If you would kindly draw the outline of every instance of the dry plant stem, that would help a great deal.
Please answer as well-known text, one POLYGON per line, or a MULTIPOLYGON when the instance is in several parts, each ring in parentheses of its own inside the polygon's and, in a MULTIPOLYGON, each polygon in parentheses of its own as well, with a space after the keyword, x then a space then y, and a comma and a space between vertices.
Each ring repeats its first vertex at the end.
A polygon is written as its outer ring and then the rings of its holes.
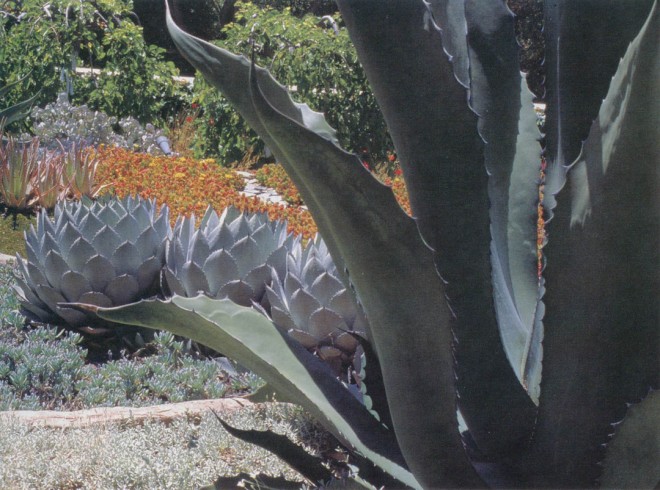
POLYGON ((253 405, 249 400, 238 398, 229 398, 225 399, 199 400, 137 408, 129 407, 102 407, 73 411, 36 411, 24 410, 0 412, 0 420, 14 420, 32 427, 34 426, 52 428, 84 428, 102 424, 129 422, 140 424, 147 420, 168 423, 180 418, 198 417, 212 410, 218 412, 225 413, 253 405))

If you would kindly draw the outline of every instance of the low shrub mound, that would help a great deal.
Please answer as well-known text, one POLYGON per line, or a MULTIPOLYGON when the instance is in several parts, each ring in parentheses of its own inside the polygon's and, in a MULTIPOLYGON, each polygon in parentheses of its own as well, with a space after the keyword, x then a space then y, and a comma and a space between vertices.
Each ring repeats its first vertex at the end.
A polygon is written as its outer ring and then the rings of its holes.
POLYGON ((80 345, 82 338, 78 333, 62 331, 52 327, 25 327, 16 295, 12 288, 13 278, 10 267, 0 267, 0 410, 72 410, 105 406, 145 406, 199 399, 210 399, 252 392, 261 383, 255 375, 237 373, 229 364, 225 365, 212 360, 198 357, 188 343, 178 340, 169 333, 157 333, 153 342, 131 356, 126 355, 99 365, 87 362, 87 350, 80 345))

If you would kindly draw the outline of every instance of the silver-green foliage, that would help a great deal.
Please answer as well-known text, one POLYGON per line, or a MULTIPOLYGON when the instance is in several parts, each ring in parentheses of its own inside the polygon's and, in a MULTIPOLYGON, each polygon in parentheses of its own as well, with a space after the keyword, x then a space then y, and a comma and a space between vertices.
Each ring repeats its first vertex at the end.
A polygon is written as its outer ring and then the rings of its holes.
MULTIPOLYGON (((145 301, 114 310, 78 306, 119 322, 169 330, 222 350, 258 373, 276 389, 308 409, 349 449, 358 467, 367 460, 408 486, 416 488, 471 487, 582 487, 594 485, 613 424, 625 415, 626 404, 646 396, 649 386, 657 386, 659 222, 658 189, 658 107, 660 83, 657 1, 545 2, 546 89, 545 156, 548 166, 544 206, 549 221, 544 280, 537 277, 536 230, 541 152, 531 96, 520 73, 512 16, 504 1, 458 0, 339 0, 341 12, 392 136, 410 195, 413 219, 403 213, 391 193, 362 168, 359 158, 342 150, 324 117, 291 100, 286 90, 261 67, 183 32, 168 18, 170 33, 181 52, 240 112, 286 169, 314 217, 342 280, 356 295, 368 319, 367 340, 377 362, 366 365, 366 388, 387 400, 376 408, 390 416, 385 427, 285 332, 255 311, 223 299, 174 297, 167 302, 145 301), (458 433, 457 408, 470 434, 458 433)), ((385 480, 370 472, 370 482, 379 487, 385 480)), ((618 460, 619 449, 605 463, 618 460)))
POLYGON ((145 128, 135 118, 128 116, 120 119, 108 115, 103 112, 91 110, 86 104, 76 105, 70 103, 68 95, 64 92, 59 94, 56 101, 48 104, 44 108, 37 107, 33 108, 30 114, 34 134, 39 137, 42 145, 58 149, 61 145, 95 146, 102 144, 128 148, 140 152, 161 153, 155 139, 163 133, 148 123, 145 128), (120 131, 114 131, 117 126, 120 131))

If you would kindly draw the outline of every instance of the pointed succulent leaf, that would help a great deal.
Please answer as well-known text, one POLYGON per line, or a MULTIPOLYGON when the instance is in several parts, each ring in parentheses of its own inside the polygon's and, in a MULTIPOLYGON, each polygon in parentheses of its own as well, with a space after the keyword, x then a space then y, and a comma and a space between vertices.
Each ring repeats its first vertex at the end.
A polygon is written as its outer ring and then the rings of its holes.
POLYGON ((93 305, 101 307, 109 307, 113 306, 112 300, 107 296, 105 294, 93 291, 89 291, 80 296, 79 301, 85 304, 93 305))
MULTIPOLYGON (((507 116, 501 123, 516 130, 500 143, 508 170, 503 170, 494 194, 501 193, 505 209, 509 201, 509 178, 517 135, 518 113, 512 109, 520 108, 522 86, 517 62, 508 46, 505 58, 488 54, 500 37, 515 48, 513 21, 502 2, 458 1, 452 6, 466 10, 447 15, 443 31, 450 31, 460 65, 470 53, 459 53, 468 45, 457 37, 462 34, 480 53, 480 80, 468 80, 465 73, 457 74, 444 49, 442 35, 433 21, 431 5, 414 0, 391 2, 340 0, 338 4, 362 64, 386 121, 401 163, 415 221, 424 240, 435 251, 434 264, 447 285, 446 295, 456 316, 457 358, 457 387, 460 408, 478 445, 494 457, 504 458, 512 455, 527 444, 532 432, 536 409, 514 372, 504 352, 493 305, 491 271, 491 225, 488 213, 490 196, 483 138, 479 133, 479 118, 466 103, 476 104, 476 87, 491 84, 483 75, 485 69, 499 83, 507 84, 507 95, 500 101, 493 101, 507 116), (486 8, 497 9, 496 15, 485 17, 477 12, 486 8), (467 32, 467 23, 480 27, 478 31, 467 32), (397 18, 397 29, 392 29, 389 22, 397 18), (415 80, 415 90, 409 90, 410 80, 415 80)), ((372 329, 376 323, 366 302, 359 292, 372 329)), ((535 230, 535 220, 525 224, 528 231, 535 230)), ((384 371, 388 367, 375 343, 384 371)), ((528 201, 525 213, 532 213, 535 207, 528 201)), ((507 252, 507 243, 497 249, 498 254, 507 252)), ((426 480, 426 486, 438 486, 426 480)), ((395 428, 397 420, 392 406, 395 428)), ((509 294, 509 287, 500 293, 509 294)))
POLYGON ((240 277, 245 277, 249 271, 262 264, 259 246, 253 238, 248 235, 237 241, 231 249, 230 253, 237 263, 240 277))
POLYGON ((185 288, 179 278, 172 273, 169 269, 163 268, 161 272, 161 291, 164 296, 168 298, 174 295, 186 296, 185 288))
MULTIPOLYGON (((102 221, 96 217, 93 213, 89 212, 82 219, 79 223, 78 227, 81 232, 82 236, 89 237, 90 241, 103 227, 104 225, 102 221)), ((82 205, 80 211, 82 212, 82 205)))
POLYGON ((606 458, 603 462, 603 474, 600 480, 600 488, 655 489, 660 483, 660 469, 657 464, 660 439, 660 391, 653 391, 641 402, 628 408, 625 418, 617 426, 612 440, 607 446, 606 458))
POLYGON ((251 286, 242 280, 234 280, 236 281, 231 281, 221 287, 216 296, 218 298, 227 298, 239 305, 246 307, 251 306, 253 302, 254 292, 251 286))
POLYGON ((407 462, 426 486, 459 485, 478 485, 478 479, 466 459, 457 434, 453 393, 453 361, 451 353, 450 310, 437 299, 444 297, 441 283, 433 268, 430 252, 417 233, 417 226, 401 209, 390 191, 375 180, 360 164, 356 157, 344 152, 333 144, 279 113, 263 99, 253 78, 253 95, 259 116, 283 155, 283 161, 288 161, 299 175, 304 175, 303 186, 316 191, 309 195, 332 221, 324 231, 324 236, 340 247, 335 256, 343 258, 350 280, 355 286, 371 320, 370 324, 379 326, 378 332, 371 332, 384 367, 389 366, 390 370, 385 378, 388 398, 398 402, 392 404, 393 424, 407 462), (409 374, 402 366, 420 368, 419 363, 432 358, 423 368, 433 371, 433 385, 412 393, 403 389, 409 374), (432 415, 427 411, 422 412, 414 393, 424 393, 425 403, 431 403, 437 408, 432 415), (417 329, 403 333, 399 326, 415 322, 417 329), (432 443, 420 447, 418 440, 423 432, 432 443), (321 152, 324 156, 324 166, 315 165, 321 152), (385 270, 377 264, 390 263, 385 270), (428 395, 438 398, 433 402, 429 401, 428 395), (411 284, 408 289, 401 284, 411 284))
POLYGON ((137 271, 137 279, 140 286, 140 290, 145 291, 149 291, 157 280, 162 264, 160 260, 154 257, 146 260, 145 262, 141 264, 137 271))
POLYGON ((586 3, 560 0, 546 3, 544 8, 545 63, 546 67, 545 98, 547 102, 545 130, 546 136, 546 156, 550 173, 569 165, 579 156, 582 141, 587 137, 592 121, 596 118, 601 102, 607 93, 611 78, 630 43, 637 34, 648 16, 653 0, 639 0, 632 2, 622 2, 618 0, 607 0, 586 3), (598 23, 593 23, 592 19, 598 19, 598 23))
POLYGON ((346 445, 354 448, 409 487, 420 488, 419 484, 405 467, 393 434, 378 423, 341 383, 330 373, 325 365, 271 323, 266 317, 252 309, 239 306, 229 300, 216 300, 205 297, 185 298, 175 296, 170 301, 149 300, 117 308, 100 310, 92 308, 99 316, 107 320, 158 329, 164 328, 177 335, 183 335, 222 352, 264 378, 275 390, 296 401, 318 418, 320 422, 346 445))
POLYGON ((358 328, 354 327, 353 323, 356 317, 357 312, 356 309, 356 305, 350 293, 345 288, 333 296, 328 303, 327 307, 341 316, 353 330, 360 330, 364 333, 365 331, 358 328))
POLYGON ((57 234, 57 241, 59 245, 59 248, 62 253, 64 259, 68 262, 70 254, 70 250, 74 242, 81 236, 80 233, 71 222, 66 222, 61 229, 60 228, 57 234))
MULTIPOLYGON (((318 347, 318 341, 317 337, 303 330, 292 328, 288 330, 288 334, 294 339, 299 342, 302 346, 309 350, 318 347)), ((279 326, 282 324, 274 320, 273 319, 274 324, 279 326)))
POLYGON ((284 277, 286 273, 286 268, 287 246, 283 245, 280 246, 270 254, 266 260, 266 265, 270 267, 274 270, 278 277, 284 277))
POLYGON ((71 269, 77 272, 82 272, 85 265, 96 253, 96 251, 92 245, 82 236, 74 242, 69 251, 67 261, 71 269))
POLYGON ((208 257, 210 252, 209 244, 206 237, 203 233, 201 229, 198 229, 193 236, 192 241, 192 246, 189 252, 189 259, 199 267, 201 268, 208 257))
MULTIPOLYGON (((123 274, 112 279, 104 290, 105 295, 111 300, 111 305, 118 305, 127 304, 138 299, 141 291, 138 281, 133 275, 123 274)), ((81 300, 80 302, 85 302, 81 300)))
MULTIPOLYGON (((143 231, 140 227, 137 221, 134 217, 130 215, 126 215, 120 219, 114 227, 114 230, 125 240, 134 244, 143 231)), ((147 228, 151 230, 151 227, 147 228)))
POLYGON ((126 241, 115 249, 110 259, 115 269, 117 275, 128 274, 135 274, 140 266, 144 262, 140 256, 140 253, 136 246, 127 241, 126 241))
POLYGON ((232 257, 226 250, 221 249, 214 251, 208 256, 203 265, 203 269, 207 278, 209 285, 209 292, 212 296, 216 295, 218 290, 225 284, 229 282, 240 278, 238 267, 235 261, 232 257))
POLYGON ((270 282, 272 275, 270 267, 266 265, 257 267, 248 273, 243 280, 243 281, 249 285, 253 291, 253 301, 259 301, 265 293, 267 284, 270 282))
POLYGON ((309 291, 319 302, 322 306, 329 307, 330 300, 344 289, 340 281, 324 270, 314 280, 309 289, 309 291))
POLYGON ((289 331, 294 330, 298 330, 297 326, 291 316, 288 312, 288 309, 283 309, 279 307, 271 305, 271 310, 270 315, 274 324, 283 329, 289 331))
POLYGON ((91 241, 91 244, 100 255, 109 260, 110 260, 115 252, 122 243, 121 237, 108 225, 105 225, 96 233, 91 241))
POLYGON ((58 309, 58 304, 66 302, 66 299, 57 291, 51 287, 46 285, 38 285, 34 290, 37 295, 41 301, 49 307, 51 311, 56 312, 59 314, 58 309))
POLYGON ((95 255, 85 263, 82 269, 82 273, 87 279, 91 285, 94 291, 103 291, 107 285, 116 275, 112 263, 104 257, 100 255, 95 255))
POLYGON ((336 313, 324 307, 321 307, 313 312, 309 317, 309 319, 306 325, 306 329, 319 340, 328 338, 334 334, 338 336, 339 332, 348 330, 348 327, 342 318, 336 313))
POLYGON ((141 261, 145 261, 149 258, 154 256, 154 251, 157 250, 163 239, 155 230, 153 227, 149 227, 140 233, 134 241, 135 248, 139 251, 141 261))
POLYGON ((92 290, 91 284, 89 282, 82 274, 72 271, 67 271, 62 276, 61 282, 60 286, 62 293, 68 302, 75 302, 86 292, 92 290))
POLYGON ((196 296, 201 292, 209 291, 209 285, 203 270, 198 265, 191 261, 184 263, 181 273, 181 279, 186 291, 187 296, 196 296))
POLYGON ((321 307, 317 300, 303 289, 299 289, 292 294, 289 303, 289 311, 297 326, 304 328, 307 326, 312 314, 321 307))
MULTIPOLYGON (((538 422, 533 450, 535 468, 548 478, 549 486, 585 486, 594 483, 600 471, 597 465, 602 455, 598 445, 606 443, 610 425, 624 415, 625 403, 641 399, 649 387, 658 385, 657 354, 659 317, 657 269, 648 265, 660 263, 660 207, 655 205, 659 186, 657 164, 660 136, 655 109, 660 98, 660 58, 658 54, 658 10, 655 2, 643 27, 621 60, 577 161, 568 174, 568 184, 557 197, 558 205, 554 218, 548 224, 549 241, 546 250, 548 265, 545 272, 548 288, 545 299, 547 307, 544 347, 544 370, 538 422)), ((616 22, 636 22, 635 9, 631 9, 631 19, 622 11, 616 22)), ((601 72, 600 76, 609 79, 609 73, 601 72)))
POLYGON ((44 262, 45 275, 48 280, 48 282, 53 288, 57 290, 61 288, 61 278, 68 270, 68 265, 55 250, 51 250, 46 255, 44 262))
POLYGON ((113 230, 119 222, 122 217, 117 212, 113 210, 112 206, 108 205, 109 206, 101 206, 98 212, 94 214, 99 219, 107 226, 112 228, 113 230))

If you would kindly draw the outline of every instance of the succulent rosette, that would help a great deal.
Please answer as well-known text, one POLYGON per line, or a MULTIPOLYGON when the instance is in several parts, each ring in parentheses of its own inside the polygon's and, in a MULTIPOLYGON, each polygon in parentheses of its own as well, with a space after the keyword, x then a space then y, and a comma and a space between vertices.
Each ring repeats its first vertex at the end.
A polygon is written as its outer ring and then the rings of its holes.
POLYGON ((155 201, 128 197, 120 200, 114 198, 95 202, 88 199, 74 202, 59 202, 55 208, 53 220, 43 211, 37 215, 37 225, 25 233, 27 254, 26 260, 17 253, 18 274, 16 287, 24 313, 33 320, 79 331, 85 334, 106 336, 118 333, 115 325, 101 320, 93 315, 62 305, 66 303, 83 303, 106 307, 128 304, 157 294, 159 273, 165 262, 165 246, 172 233, 169 221, 169 212, 167 206, 157 207, 155 201))

